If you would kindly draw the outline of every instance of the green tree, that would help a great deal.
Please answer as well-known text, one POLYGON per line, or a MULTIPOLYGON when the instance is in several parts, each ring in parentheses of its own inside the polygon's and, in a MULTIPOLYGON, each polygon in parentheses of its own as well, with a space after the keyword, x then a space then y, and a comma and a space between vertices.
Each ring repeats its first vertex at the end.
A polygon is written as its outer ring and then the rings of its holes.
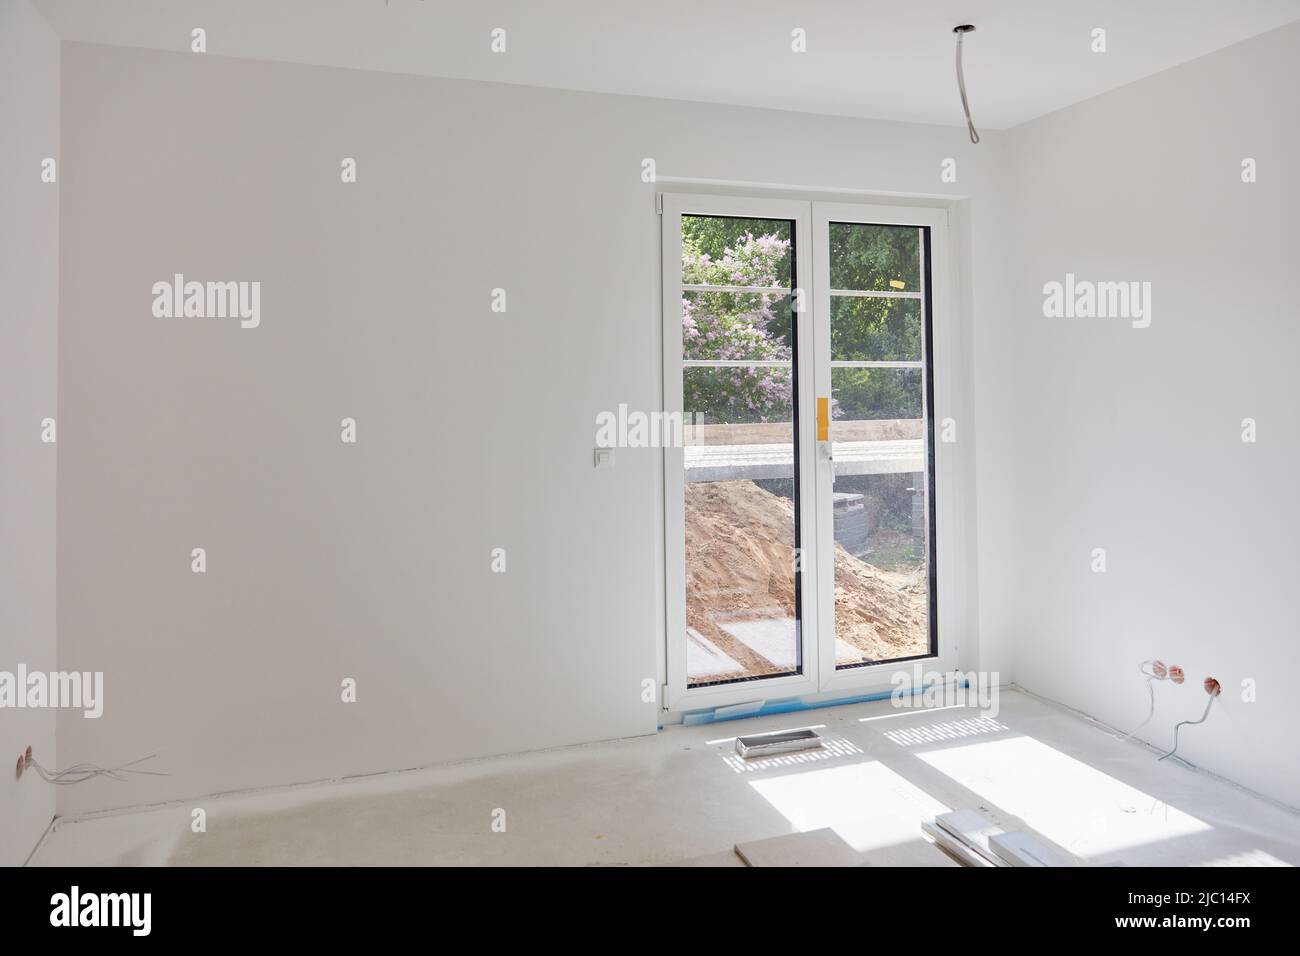
MULTIPOLYGON (((688 359, 723 361, 790 361, 793 306, 789 295, 771 291, 742 292, 686 290, 682 302, 683 356, 688 359)), ((682 278, 685 285, 744 286, 760 290, 789 285, 790 267, 789 224, 728 218, 683 216, 682 278), (774 231, 755 231, 755 226, 774 231)), ((697 367, 687 369, 684 376, 684 410, 689 414, 702 413, 710 423, 788 422, 792 412, 790 370, 770 367, 697 367)))
MULTIPOLYGON (((911 227, 831 223, 829 230, 831 286, 834 290, 900 292, 916 292, 921 290, 921 247, 919 230, 911 227)), ((831 359, 853 361, 920 361, 922 357, 922 316, 920 299, 849 296, 831 296, 831 359)), ((919 418, 922 413, 920 370, 916 369, 838 369, 832 372, 838 419, 859 420, 919 418)))

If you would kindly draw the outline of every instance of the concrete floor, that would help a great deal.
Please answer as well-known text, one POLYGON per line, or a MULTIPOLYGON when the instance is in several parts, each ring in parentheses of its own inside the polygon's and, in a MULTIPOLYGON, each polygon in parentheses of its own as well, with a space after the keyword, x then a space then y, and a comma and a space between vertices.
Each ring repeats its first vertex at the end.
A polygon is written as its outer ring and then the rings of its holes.
POLYGON ((950 808, 983 807, 1006 823, 1030 826, 1087 862, 1138 865, 1300 864, 1300 816, 1151 752, 1047 703, 1019 692, 1003 691, 996 719, 982 718, 975 708, 894 709, 888 701, 696 727, 669 727, 658 735, 331 783, 198 800, 159 808, 58 821, 34 855, 32 865, 664 865, 738 865, 733 844, 829 826, 873 864, 944 863, 920 834, 920 821, 950 808), (743 763, 732 752, 733 735, 816 725, 828 744, 824 751, 743 763), (190 831, 194 807, 206 810, 206 833, 190 831))

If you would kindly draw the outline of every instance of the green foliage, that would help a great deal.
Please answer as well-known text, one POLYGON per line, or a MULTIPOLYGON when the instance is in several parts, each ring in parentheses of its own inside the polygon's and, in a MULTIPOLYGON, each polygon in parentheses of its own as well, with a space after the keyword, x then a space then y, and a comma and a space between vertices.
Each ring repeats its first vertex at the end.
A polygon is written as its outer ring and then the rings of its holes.
MULTIPOLYGON (((682 216, 684 283, 693 284, 789 287, 794 269, 792 222, 728 217, 682 216)), ((770 293, 688 292, 683 297, 683 353, 685 358, 721 360, 790 360, 794 325, 791 297, 770 293)), ((832 223, 829 232, 832 289, 863 291, 921 291, 921 242, 916 228, 832 223)), ((834 360, 871 361, 919 361, 922 357, 922 317, 920 299, 834 296, 831 301, 831 347, 834 360)), ((788 421, 791 414, 790 371, 767 368, 688 368, 684 381, 686 412, 702 412, 710 422, 788 421)), ((862 420, 922 417, 920 369, 837 369, 833 370, 833 413, 837 419, 862 420)))
POLYGON ((921 373, 918 369, 869 368, 834 368, 832 372, 832 393, 836 401, 836 419, 850 421, 864 421, 888 419, 918 419, 922 417, 921 373))
MULTIPOLYGON (((686 359, 725 361, 787 361, 791 358, 790 337, 792 310, 790 296, 771 292, 735 292, 687 290, 682 301, 683 354, 686 359)), ((690 285, 776 287, 789 280, 790 241, 777 232, 756 235, 748 229, 755 221, 685 216, 683 220, 683 283, 690 285)), ((686 413, 703 413, 709 422, 728 423, 787 421, 791 418, 791 373, 785 368, 687 368, 684 378, 684 406, 686 413)), ((782 225, 788 235, 789 224, 762 223, 768 227, 782 225)))
MULTIPOLYGON (((830 223, 829 236, 832 290, 920 292, 921 276, 921 248, 919 230, 908 227, 830 223)), ((849 361, 920 361, 922 357, 922 316, 919 298, 831 297, 831 346, 833 359, 849 361)), ((864 420, 922 417, 920 370, 906 369, 839 369, 833 371, 833 390, 839 419, 864 420)))

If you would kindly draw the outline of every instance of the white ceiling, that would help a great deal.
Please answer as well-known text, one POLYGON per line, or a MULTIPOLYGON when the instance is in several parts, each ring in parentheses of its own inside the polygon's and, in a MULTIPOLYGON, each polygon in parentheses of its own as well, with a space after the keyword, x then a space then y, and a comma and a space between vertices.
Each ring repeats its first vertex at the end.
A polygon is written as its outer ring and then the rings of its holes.
POLYGON ((974 118, 980 128, 1007 128, 1300 18, 1300 0, 807 0, 302 0, 32 0, 61 35, 68 40, 187 51, 192 27, 206 29, 209 54, 755 106, 917 122, 962 125, 953 65, 953 25, 970 21, 979 28, 966 42, 966 69, 974 118), (507 53, 494 55, 489 51, 489 31, 498 26, 507 30, 507 53), (807 32, 807 53, 791 53, 791 31, 800 26, 807 32), (1106 28, 1108 52, 1090 52, 1091 31, 1106 28))

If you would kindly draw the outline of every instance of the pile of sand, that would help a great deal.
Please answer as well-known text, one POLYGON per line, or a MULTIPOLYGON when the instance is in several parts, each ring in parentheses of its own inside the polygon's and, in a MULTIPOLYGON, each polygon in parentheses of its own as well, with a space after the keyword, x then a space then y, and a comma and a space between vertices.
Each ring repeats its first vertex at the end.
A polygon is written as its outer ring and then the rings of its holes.
MULTIPOLYGON (((748 480, 687 483, 685 498, 687 593, 687 624, 753 675, 782 670, 719 626, 736 622, 795 617, 794 592, 793 506, 789 500, 770 493, 748 480)), ((927 600, 924 568, 907 574, 885 571, 856 558, 836 545, 836 636, 847 645, 861 651, 865 660, 883 660, 922 654, 928 650, 927 600)), ((714 679, 738 676, 718 674, 714 679)))

